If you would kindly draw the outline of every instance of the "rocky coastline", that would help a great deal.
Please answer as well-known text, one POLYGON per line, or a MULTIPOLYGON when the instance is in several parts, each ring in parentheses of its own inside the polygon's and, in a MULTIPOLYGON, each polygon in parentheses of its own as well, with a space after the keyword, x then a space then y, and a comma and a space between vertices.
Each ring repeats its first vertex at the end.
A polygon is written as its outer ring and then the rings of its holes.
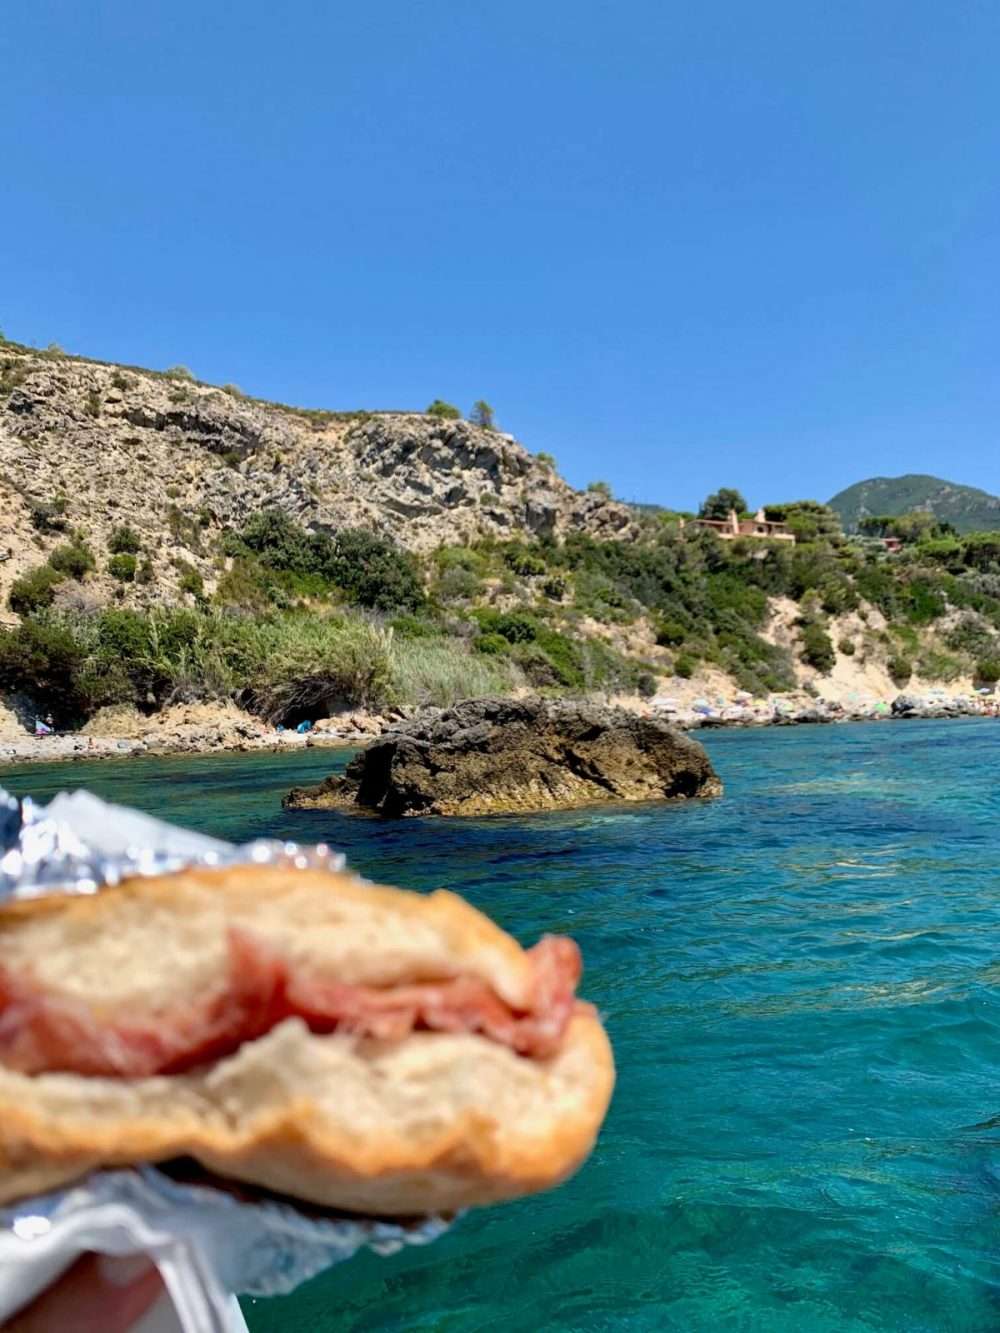
MULTIPOLYGON (((205 755, 229 752, 283 753, 315 747, 356 748, 374 739, 415 711, 409 707, 383 714, 356 710, 318 721, 308 732, 280 731, 231 704, 179 705, 147 718, 131 709, 104 709, 83 730, 40 737, 31 734, 28 723, 0 705, 0 765, 164 755, 205 755)), ((921 719, 998 716, 997 698, 930 690, 922 693, 903 692, 889 700, 865 700, 856 704, 803 697, 776 696, 770 700, 712 696, 675 706, 669 699, 613 701, 639 715, 660 717, 681 730, 832 724, 855 721, 900 721, 921 719)))

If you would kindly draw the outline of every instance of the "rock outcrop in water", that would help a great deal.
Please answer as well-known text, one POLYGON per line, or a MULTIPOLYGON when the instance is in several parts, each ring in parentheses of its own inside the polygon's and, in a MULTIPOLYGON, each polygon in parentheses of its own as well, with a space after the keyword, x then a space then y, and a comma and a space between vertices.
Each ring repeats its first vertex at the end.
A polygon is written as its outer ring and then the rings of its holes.
POLYGON ((611 801, 676 800, 719 795, 723 788, 702 746, 663 721, 589 703, 535 699, 483 699, 466 702, 446 711, 429 710, 392 728, 352 760, 343 777, 330 777, 316 787, 292 789, 282 803, 287 809, 342 808, 394 817, 425 814, 465 816, 550 810, 611 801))

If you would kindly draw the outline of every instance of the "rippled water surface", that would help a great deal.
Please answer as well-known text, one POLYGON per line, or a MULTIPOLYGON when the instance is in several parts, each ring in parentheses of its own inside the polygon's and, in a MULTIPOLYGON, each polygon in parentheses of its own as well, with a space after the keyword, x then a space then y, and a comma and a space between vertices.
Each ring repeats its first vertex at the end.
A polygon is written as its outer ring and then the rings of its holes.
POLYGON ((437 1246, 385 1260, 364 1256, 321 1277, 289 1299, 247 1304, 253 1333, 379 1329, 472 1333, 481 1330, 907 1330, 1000 1330, 1000 889, 996 721, 863 725, 713 734, 704 738, 727 789, 719 802, 480 821, 408 821, 397 825, 278 808, 282 791, 342 764, 329 753, 131 761, 0 770, 0 783, 44 796, 75 784, 227 838, 281 835, 334 842, 366 874, 420 889, 447 884, 490 912, 527 943, 546 930, 574 934, 586 958, 585 994, 600 1005, 616 1047, 620 1085, 596 1156, 575 1180, 550 1196, 470 1216, 437 1246))

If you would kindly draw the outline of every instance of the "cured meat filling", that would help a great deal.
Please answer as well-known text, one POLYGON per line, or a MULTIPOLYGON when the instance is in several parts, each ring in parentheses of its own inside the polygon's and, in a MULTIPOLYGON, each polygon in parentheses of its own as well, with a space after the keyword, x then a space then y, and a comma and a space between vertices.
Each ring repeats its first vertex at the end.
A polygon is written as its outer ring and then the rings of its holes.
POLYGON ((482 980, 469 977, 380 988, 336 983, 299 974, 246 932, 232 930, 229 937, 228 975, 222 988, 166 1010, 142 1016, 108 1016, 75 999, 45 991, 29 976, 0 967, 0 1065, 23 1073, 68 1072, 85 1075, 130 1078, 179 1073, 229 1055, 245 1042, 261 1037, 286 1018, 299 1017, 314 1033, 348 1032, 384 1040, 399 1040, 418 1029, 458 1033, 478 1033, 526 1056, 544 1058, 557 1050, 576 1003, 575 990, 582 969, 579 951, 572 939, 546 935, 529 953, 536 974, 531 1009, 515 1012, 482 980))

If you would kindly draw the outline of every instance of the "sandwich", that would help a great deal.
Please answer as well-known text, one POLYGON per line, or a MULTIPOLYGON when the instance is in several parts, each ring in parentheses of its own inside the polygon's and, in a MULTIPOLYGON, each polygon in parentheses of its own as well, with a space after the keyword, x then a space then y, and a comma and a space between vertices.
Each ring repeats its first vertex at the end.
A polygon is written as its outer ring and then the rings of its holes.
POLYGON ((348 874, 278 865, 245 865, 131 879, 91 896, 57 895, 0 904, 0 1206, 68 1183, 92 1169, 192 1160, 214 1177, 271 1191, 326 1209, 392 1217, 447 1212, 543 1190, 567 1178, 588 1155, 606 1112, 615 1078, 610 1045, 594 1010, 576 998, 581 956, 572 940, 549 935, 527 951, 468 903, 446 890, 423 895, 366 883, 348 874))

